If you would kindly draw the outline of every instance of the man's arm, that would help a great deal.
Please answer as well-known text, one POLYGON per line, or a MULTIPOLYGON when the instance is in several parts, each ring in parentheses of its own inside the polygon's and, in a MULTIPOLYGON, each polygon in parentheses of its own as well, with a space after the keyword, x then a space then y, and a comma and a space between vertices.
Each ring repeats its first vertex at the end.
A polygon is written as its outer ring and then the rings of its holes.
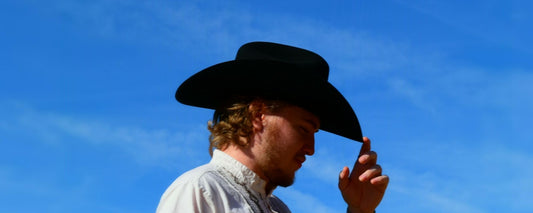
POLYGON ((382 175, 382 168, 377 163, 377 154, 371 150, 371 145, 370 141, 367 137, 363 137, 363 144, 360 151, 359 156, 355 164, 351 175, 348 167, 344 167, 339 176, 339 188, 345 201, 348 205, 348 212, 355 213, 372 213, 379 204, 383 197, 389 182, 389 177, 385 175, 382 175))

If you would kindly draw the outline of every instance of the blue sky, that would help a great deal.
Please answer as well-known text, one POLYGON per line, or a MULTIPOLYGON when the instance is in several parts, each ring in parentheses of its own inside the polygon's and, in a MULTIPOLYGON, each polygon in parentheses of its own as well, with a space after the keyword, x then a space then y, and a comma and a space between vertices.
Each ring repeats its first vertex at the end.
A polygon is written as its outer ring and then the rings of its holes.
MULTIPOLYGON (((57 0, 48 1, 21 0, 0 2, 0 58, 0 212, 154 212, 161 195, 169 184, 181 173, 209 161, 206 124, 212 111, 179 105, 173 98, 175 90, 188 76, 210 65, 233 59, 238 47, 244 43, 257 40, 278 42, 310 49, 322 55, 331 65, 330 80, 346 97, 357 113, 365 135, 371 138, 385 172, 391 177, 389 188, 377 212, 465 212, 474 213, 497 212, 533 212, 533 174, 533 130, 533 31, 531 27, 533 2, 513 0, 456 1, 412 0, 354 1, 193 1, 57 0)), ((321 131, 317 136, 316 152, 298 173, 295 185, 274 191, 295 212, 344 212, 345 206, 336 187, 337 176, 343 166, 352 166, 361 144, 321 131)))

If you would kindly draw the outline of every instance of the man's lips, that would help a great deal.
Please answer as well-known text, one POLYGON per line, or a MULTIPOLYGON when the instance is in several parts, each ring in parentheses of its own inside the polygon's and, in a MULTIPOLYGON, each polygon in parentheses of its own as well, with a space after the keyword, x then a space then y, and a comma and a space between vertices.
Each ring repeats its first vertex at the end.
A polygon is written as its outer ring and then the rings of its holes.
POLYGON ((300 156, 302 157, 298 157, 297 156, 296 161, 299 165, 299 168, 302 166, 306 159, 306 157, 304 156, 300 156))

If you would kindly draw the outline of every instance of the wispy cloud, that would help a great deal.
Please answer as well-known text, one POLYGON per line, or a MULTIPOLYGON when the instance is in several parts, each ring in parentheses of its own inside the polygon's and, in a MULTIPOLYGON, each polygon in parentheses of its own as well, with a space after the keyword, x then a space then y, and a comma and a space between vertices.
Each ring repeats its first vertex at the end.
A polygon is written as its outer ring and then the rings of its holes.
POLYGON ((351 141, 345 143, 338 141, 331 142, 328 140, 337 140, 334 138, 339 137, 328 133, 317 137, 317 141, 315 155, 308 157, 308 160, 306 161, 298 175, 299 176, 311 177, 322 182, 322 184, 326 184, 335 191, 338 183, 338 175, 344 166, 352 167, 359 152, 360 143, 351 141), (346 150, 340 153, 338 149, 346 150), (330 143, 336 143, 333 145, 330 143), (354 150, 351 152, 348 150, 354 150))
POLYGON ((471 141, 464 141, 459 139, 448 141, 442 141, 438 143, 432 143, 426 142, 425 146, 416 141, 398 142, 403 146, 393 147, 394 150, 402 150, 401 152, 387 153, 388 159, 396 159, 392 161, 386 161, 384 167, 391 178, 390 188, 388 194, 384 201, 387 207, 391 206, 404 205, 406 209, 429 210, 433 212, 488 212, 503 206, 512 207, 513 211, 520 212, 533 207, 526 199, 533 196, 533 186, 529 178, 533 171, 527 168, 532 162, 533 156, 526 152, 509 148, 493 142, 485 142, 486 145, 470 146, 471 141))
MULTIPOLYGON (((393 78, 388 81, 391 91, 399 97, 403 97, 414 105, 426 111, 436 113, 450 110, 487 109, 501 113, 500 115, 513 117, 529 115, 533 112, 527 109, 533 107, 533 101, 531 98, 533 94, 533 76, 530 71, 518 70, 486 70, 489 68, 469 67, 450 67, 442 64, 441 68, 433 68, 442 71, 432 74, 423 74, 419 77, 413 77, 393 78)), ((498 117, 498 114, 492 114, 491 117, 498 117)), ((478 111, 480 113, 487 111, 478 111)))
POLYGON ((79 31, 86 31, 96 36, 114 40, 121 42, 139 43, 176 48, 194 54, 196 50, 209 50, 201 52, 204 56, 206 53, 218 55, 230 52, 232 55, 235 47, 240 44, 242 40, 254 32, 251 21, 252 15, 248 12, 241 9, 222 7, 213 8, 208 5, 201 6, 201 2, 188 1, 176 2, 167 1, 145 2, 135 2, 116 0, 103 1, 97 0, 88 2, 76 1, 56 1, 50 6, 53 11, 66 15, 71 19, 74 25, 80 25, 79 31))
POLYGON ((475 2, 470 2, 463 4, 459 7, 448 2, 436 1, 416 1, 394 0, 397 2, 414 10, 423 14, 429 18, 434 19, 466 34, 497 45, 503 45, 526 52, 531 53, 527 47, 531 46, 533 41, 531 37, 533 30, 525 29, 528 24, 528 16, 525 11, 529 11, 533 8, 533 4, 527 1, 511 0, 513 1, 483 1, 483 3, 475 2))
POLYGON ((203 57, 215 55, 219 58, 226 58, 231 59, 235 53, 235 49, 244 42, 255 40, 265 40, 286 43, 311 49, 320 53, 335 67, 337 79, 342 79, 344 75, 356 76, 373 74, 400 68, 406 66, 412 59, 406 56, 405 45, 383 39, 365 32, 335 27, 315 17, 265 11, 259 12, 250 10, 251 6, 244 2, 237 7, 230 4, 214 6, 204 5, 200 2, 171 2, 167 1, 147 2, 134 2, 114 0, 104 1, 98 0, 89 2, 71 1, 56 1, 50 6, 52 11, 68 16, 72 21, 74 26, 79 26, 81 31, 121 42, 147 43, 177 48, 192 55, 202 53, 203 57))
POLYGON ((186 162, 193 164, 207 154, 207 149, 202 149, 207 142, 205 126, 189 126, 189 128, 178 131, 171 131, 167 129, 145 129, 131 125, 113 125, 100 119, 89 119, 37 110, 26 104, 18 102, 3 102, 1 108, 3 119, 0 123, 0 131, 8 132, 12 135, 11 140, 17 141, 17 136, 22 136, 30 132, 36 141, 54 146, 60 146, 66 143, 86 143, 94 145, 103 146, 125 153, 140 164, 152 166, 162 166, 169 169, 174 169, 186 162))
POLYGON ((3 193, 0 196, 2 200, 0 210, 4 212, 92 212, 96 211, 101 212, 145 212, 130 206, 122 206, 107 202, 101 202, 100 199, 94 196, 94 191, 96 187, 96 181, 89 176, 82 177, 81 179, 75 180, 76 185, 67 186, 65 183, 61 183, 42 176, 34 177, 35 173, 27 174, 21 174, 21 172, 9 167, 0 167, 0 189, 3 193), (33 205, 23 205, 29 200, 33 200, 33 205))
POLYGON ((312 212, 321 213, 340 212, 339 209, 334 209, 329 206, 324 204, 320 199, 312 195, 296 190, 292 188, 283 188, 276 190, 277 194, 283 199, 285 203, 289 203, 292 204, 288 207, 292 210, 291 211, 296 213, 301 212, 312 212))

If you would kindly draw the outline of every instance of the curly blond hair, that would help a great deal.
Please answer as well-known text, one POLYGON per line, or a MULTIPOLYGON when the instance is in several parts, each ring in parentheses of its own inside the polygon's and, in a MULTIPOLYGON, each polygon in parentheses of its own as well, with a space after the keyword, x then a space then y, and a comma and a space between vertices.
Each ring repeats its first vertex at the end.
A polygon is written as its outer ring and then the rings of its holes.
POLYGON ((212 120, 208 122, 208 128, 211 133, 209 140, 210 141, 209 150, 210 155, 212 155, 214 148, 222 150, 226 148, 232 143, 244 147, 248 145, 253 133, 253 129, 252 122, 253 118, 257 116, 265 110, 272 112, 279 110, 282 106, 286 106, 284 102, 276 100, 266 100, 259 98, 239 98, 240 101, 235 101, 231 104, 219 108, 215 110, 212 120))

